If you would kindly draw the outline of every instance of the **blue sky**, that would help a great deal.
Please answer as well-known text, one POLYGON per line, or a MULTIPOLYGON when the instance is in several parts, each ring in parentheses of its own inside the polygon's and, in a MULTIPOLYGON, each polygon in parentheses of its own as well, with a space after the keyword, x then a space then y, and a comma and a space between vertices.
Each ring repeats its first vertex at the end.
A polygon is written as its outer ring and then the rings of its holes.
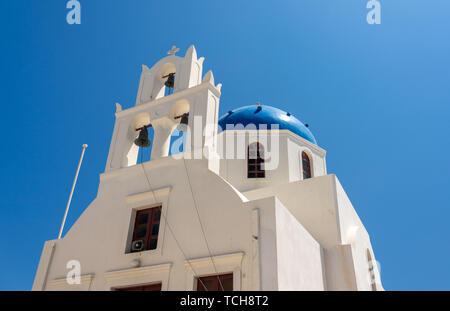
POLYGON ((164 56, 173 44, 180 46, 182 56, 191 43, 195 45, 199 56, 205 56, 204 72, 212 68, 217 83, 223 83, 220 113, 258 101, 290 112, 309 125, 320 146, 327 150, 328 172, 337 175, 370 234, 385 288, 389 290, 449 290, 450 266, 448 262, 450 255, 449 161, 450 79, 450 2, 446 0, 382 0, 382 25, 366 24, 366 0, 238 1, 214 1, 82 0, 82 25, 67 25, 65 0, 2 0, 0 4, 1 49, 0 54, 1 121, 2 145, 0 156, 0 290, 30 290, 44 241, 56 239, 83 142, 89 144, 67 222, 67 230, 96 196, 100 173, 104 170, 114 123, 115 101, 127 108, 134 106, 142 63, 150 66, 164 56))

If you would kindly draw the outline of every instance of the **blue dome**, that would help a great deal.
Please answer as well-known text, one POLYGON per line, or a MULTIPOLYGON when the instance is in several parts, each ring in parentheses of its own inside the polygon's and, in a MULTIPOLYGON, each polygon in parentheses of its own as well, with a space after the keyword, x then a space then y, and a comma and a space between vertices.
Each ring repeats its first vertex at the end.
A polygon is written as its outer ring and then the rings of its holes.
POLYGON ((226 129, 227 124, 236 125, 241 123, 244 127, 250 124, 254 124, 258 129, 262 125, 266 125, 266 129, 270 129, 272 124, 277 124, 280 130, 288 130, 317 145, 317 143, 311 131, 301 122, 291 114, 274 107, 263 105, 253 105, 249 106, 246 106, 230 111, 219 119, 218 123, 222 131, 226 129))

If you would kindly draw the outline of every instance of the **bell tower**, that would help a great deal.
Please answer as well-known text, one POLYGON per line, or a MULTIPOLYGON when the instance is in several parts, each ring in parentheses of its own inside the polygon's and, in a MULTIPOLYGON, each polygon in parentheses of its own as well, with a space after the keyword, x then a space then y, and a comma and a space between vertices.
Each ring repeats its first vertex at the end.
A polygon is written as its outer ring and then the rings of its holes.
POLYGON ((179 124, 186 125, 186 143, 184 152, 194 152, 192 157, 197 158, 206 147, 209 152, 216 149, 218 113, 221 84, 215 85, 212 71, 207 72, 202 79, 202 66, 204 58, 198 58, 194 46, 190 46, 183 58, 175 55, 178 50, 174 45, 167 55, 150 68, 143 64, 135 107, 124 110, 118 103, 116 107, 116 119, 105 172, 137 164, 139 148, 135 143, 141 129, 151 127, 154 131, 152 146, 151 160, 156 160, 169 155, 170 139, 172 133, 179 124))

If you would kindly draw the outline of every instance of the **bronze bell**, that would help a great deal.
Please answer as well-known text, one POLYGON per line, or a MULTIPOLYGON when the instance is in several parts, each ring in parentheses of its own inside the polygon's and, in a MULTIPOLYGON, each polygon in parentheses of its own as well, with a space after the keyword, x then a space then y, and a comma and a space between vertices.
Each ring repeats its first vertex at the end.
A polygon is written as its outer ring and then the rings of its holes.
POLYGON ((138 146, 143 148, 148 147, 152 144, 148 138, 148 131, 146 127, 145 126, 140 130, 138 138, 137 137, 134 141, 134 143, 138 146))
POLYGON ((167 79, 164 84, 165 86, 169 88, 173 88, 174 86, 175 77, 175 73, 170 73, 169 75, 168 73, 167 79))
POLYGON ((186 113, 182 115, 180 122, 177 127, 177 130, 181 132, 185 132, 187 130, 188 120, 188 116, 186 113))

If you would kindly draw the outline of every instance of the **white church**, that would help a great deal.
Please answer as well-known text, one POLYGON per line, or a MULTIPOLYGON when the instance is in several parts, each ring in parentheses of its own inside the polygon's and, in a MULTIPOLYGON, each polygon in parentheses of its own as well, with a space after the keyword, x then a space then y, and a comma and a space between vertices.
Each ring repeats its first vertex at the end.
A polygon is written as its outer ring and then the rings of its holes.
POLYGON ((139 290, 224 291, 305 291, 378 291, 383 289, 369 235, 336 176, 326 172, 326 151, 319 146, 309 128, 288 112, 263 104, 255 103, 230 111, 219 119, 219 105, 222 84, 215 84, 212 72, 202 74, 203 57, 199 58, 192 45, 183 57, 177 56, 175 47, 152 67, 143 65, 135 107, 124 110, 116 104, 115 123, 105 170, 101 175, 97 195, 63 238, 45 242, 33 286, 34 291, 134 291, 139 290), (171 152, 171 136, 177 130, 183 131, 182 152, 171 152), (73 274, 73 262, 78 263, 77 276, 73 274), (150 160, 140 157, 151 149, 150 160))

